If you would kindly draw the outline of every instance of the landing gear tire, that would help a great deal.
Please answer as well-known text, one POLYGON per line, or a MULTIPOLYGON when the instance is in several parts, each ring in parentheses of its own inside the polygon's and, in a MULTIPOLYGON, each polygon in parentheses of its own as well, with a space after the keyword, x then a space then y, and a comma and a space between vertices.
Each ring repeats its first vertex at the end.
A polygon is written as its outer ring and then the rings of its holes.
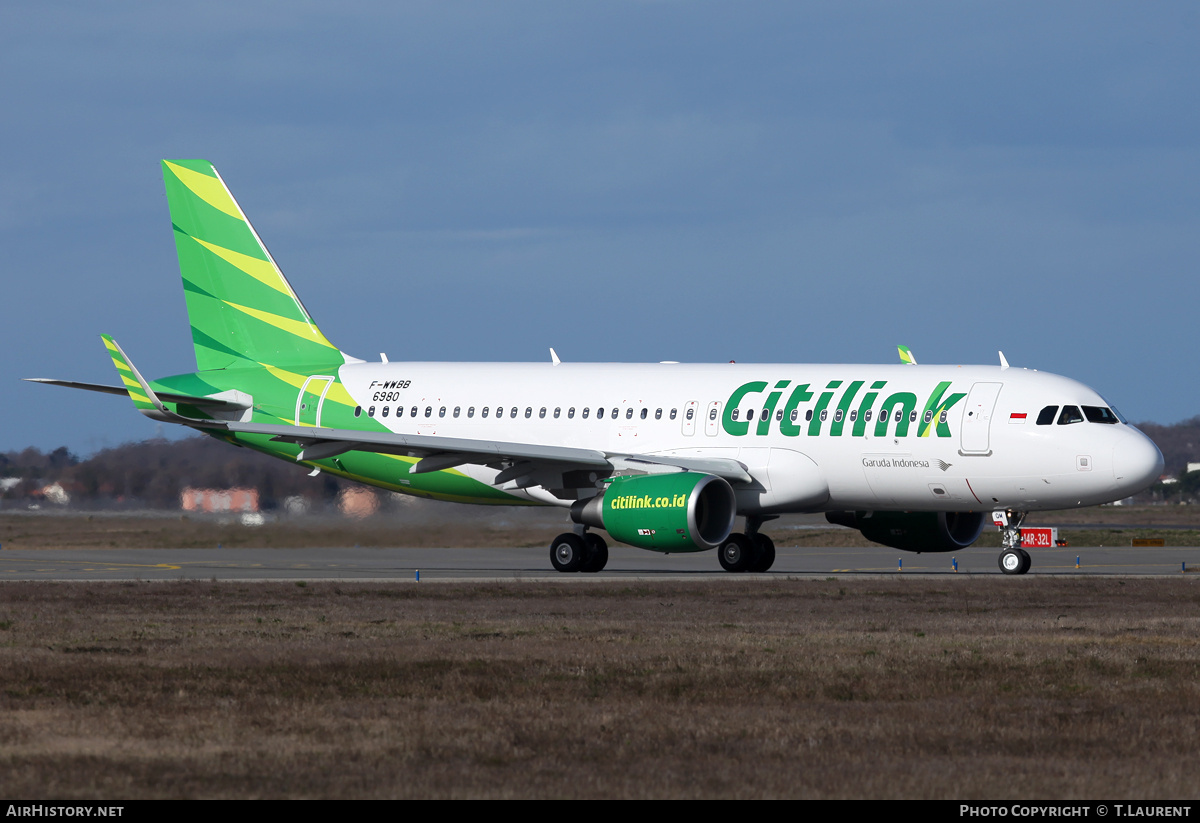
POLYGON ((587 548, 587 556, 580 571, 587 573, 593 573, 601 571, 605 568, 609 556, 607 543, 598 535, 589 532, 584 537, 584 541, 587 548))
POLYGON ((1022 548, 1017 550, 1022 557, 1022 565, 1017 574, 1024 574, 1028 572, 1031 567, 1031 556, 1022 548))
POLYGON ((757 556, 749 570, 758 573, 763 573, 770 569, 776 558, 776 550, 773 541, 769 536, 760 533, 754 535, 753 540, 757 552, 757 556))
POLYGON ((564 533, 555 538, 552 542, 550 548, 550 556, 552 564, 557 571, 567 573, 580 571, 590 554, 583 538, 573 533, 564 533))
POLYGON ((1004 551, 1000 556, 998 562, 1000 569, 1004 574, 1013 575, 1018 575, 1025 574, 1029 569, 1031 565, 1031 559, 1027 552, 1019 548, 1012 548, 1004 551))
POLYGON ((726 571, 733 572, 744 572, 750 570, 756 559, 757 553, 754 545, 748 537, 740 533, 731 533, 718 549, 719 562, 726 571))

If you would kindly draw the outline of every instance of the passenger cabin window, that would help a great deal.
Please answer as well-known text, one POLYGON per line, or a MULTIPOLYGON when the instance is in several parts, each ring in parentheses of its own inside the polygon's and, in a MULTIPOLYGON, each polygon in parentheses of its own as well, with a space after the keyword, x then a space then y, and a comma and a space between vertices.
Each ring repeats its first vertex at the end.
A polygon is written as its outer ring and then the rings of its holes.
POLYGON ((692 420, 694 416, 694 409, 688 407, 686 414, 686 420, 692 420))
POLYGON ((1082 408, 1087 420, 1094 423, 1113 424, 1119 422, 1117 416, 1109 409, 1105 407, 1083 406, 1082 408))
POLYGON ((556 419, 560 418, 561 411, 561 407, 556 407, 554 410, 553 417, 556 419))
POLYGON ((468 420, 474 417, 475 409, 474 407, 469 407, 467 413, 468 420))
POLYGON ((657 408, 655 414, 655 419, 657 420, 661 419, 662 415, 662 408, 657 408))
POLYGON ((403 407, 399 406, 396 409, 396 417, 402 417, 404 412, 403 407))
POLYGON ((746 417, 747 421, 753 421, 755 413, 753 409, 747 411, 746 417))
POLYGON ((670 410, 669 419, 671 420, 675 420, 677 416, 677 410, 673 408, 673 409, 670 410))
POLYGON ((1044 407, 1039 414, 1035 423, 1040 426, 1045 426, 1053 424, 1055 418, 1059 407, 1055 405, 1044 407))
POLYGON ((532 409, 531 407, 527 407, 525 411, 525 416, 527 419, 532 417, 532 409))
POLYGON ((643 408, 641 411, 640 415, 640 419, 646 419, 648 414, 648 408, 643 408))
POLYGON ((354 418, 355 416, 357 418, 361 416, 362 411, 362 407, 360 406, 356 406, 354 412, 354 418))
POLYGON ((1082 422, 1084 419, 1078 407, 1074 406, 1064 406, 1058 420, 1058 425, 1065 425, 1082 422))
POLYGON ((581 414, 582 418, 583 419, 587 419, 589 416, 589 409, 588 407, 584 407, 581 414))
POLYGON ((626 419, 632 419, 634 410, 631 407, 626 410, 626 419))
POLYGON ((382 406, 381 416, 384 417, 388 417, 389 413, 389 408, 391 407, 385 406, 383 408, 382 406))
POLYGON ((375 415, 375 406, 372 406, 368 408, 368 417, 373 418, 375 415))
POLYGON ((489 414, 489 407, 481 407, 481 418, 487 418, 489 414))
POLYGON ((813 416, 813 411, 814 410, 810 409, 806 411, 805 418, 806 421, 811 421, 813 416))
POLYGON ((515 418, 518 416, 518 411, 519 411, 517 407, 511 407, 510 417, 515 418))
POLYGON ((717 420, 717 408, 712 408, 709 413, 709 420, 717 420))
POLYGON ((455 406, 453 413, 453 418, 458 418, 460 415, 460 407, 455 406))
POLYGON ((790 416, 790 421, 794 423, 798 420, 799 414, 798 409, 792 409, 790 416))
POLYGON ((430 406, 431 407, 426 407, 425 412, 425 417, 429 419, 432 415, 432 407, 430 406))
POLYGON ((418 416, 418 407, 414 406, 415 407, 411 407, 410 414, 410 416, 414 418, 418 416))
POLYGON ((568 419, 573 419, 575 415, 575 407, 569 407, 567 414, 568 419))
POLYGON ((615 420, 618 416, 618 410, 615 406, 611 412, 611 418, 615 420))
POLYGON ((439 412, 439 416, 440 418, 444 418, 446 413, 446 407, 440 407, 439 412))
POLYGON ((547 411, 546 407, 541 407, 539 413, 539 418, 545 418, 547 411))

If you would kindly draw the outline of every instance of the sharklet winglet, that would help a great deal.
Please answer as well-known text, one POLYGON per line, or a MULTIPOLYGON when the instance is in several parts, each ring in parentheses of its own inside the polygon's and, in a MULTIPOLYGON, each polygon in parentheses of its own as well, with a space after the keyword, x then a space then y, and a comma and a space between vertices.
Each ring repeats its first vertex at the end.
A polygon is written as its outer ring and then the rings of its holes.
POLYGON ((114 355, 113 360, 119 371, 127 370, 131 374, 141 392, 137 394, 131 385, 128 389, 129 395, 140 412, 150 417, 194 427, 215 428, 225 428, 224 424, 219 421, 188 417, 168 410, 163 403, 120 346, 111 336, 104 334, 101 338, 110 355, 114 355), (153 406, 154 413, 139 403, 140 400, 153 406))

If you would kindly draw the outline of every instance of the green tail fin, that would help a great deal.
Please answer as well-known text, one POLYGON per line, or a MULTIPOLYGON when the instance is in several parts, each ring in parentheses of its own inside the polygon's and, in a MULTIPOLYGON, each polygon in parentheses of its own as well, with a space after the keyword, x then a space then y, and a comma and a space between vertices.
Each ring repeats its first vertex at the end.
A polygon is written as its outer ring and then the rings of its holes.
POLYGON ((344 356, 320 331, 270 255, 211 163, 204 160, 162 160, 163 173, 199 371, 262 364, 276 366, 338 364, 345 362, 344 356))

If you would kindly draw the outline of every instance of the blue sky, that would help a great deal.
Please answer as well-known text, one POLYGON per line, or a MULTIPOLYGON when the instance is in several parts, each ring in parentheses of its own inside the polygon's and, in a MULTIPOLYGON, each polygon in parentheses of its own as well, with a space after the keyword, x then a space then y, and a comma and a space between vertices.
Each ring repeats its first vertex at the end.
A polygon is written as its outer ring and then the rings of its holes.
POLYGON ((352 355, 420 360, 543 360, 552 345, 564 359, 583 361, 895 362, 895 344, 907 343, 922 363, 994 363, 1001 348, 1011 363, 1068 375, 1095 387, 1132 419, 1171 423, 1200 413, 1195 385, 1200 204, 1200 6, 1182 3, 357 3, 53 4, 8 2, 1 27, 0 238, 4 248, 0 450, 65 445, 80 453, 154 435, 156 427, 119 399, 18 382, 27 375, 116 382, 98 335, 111 332, 145 373, 157 377, 194 368, 158 159, 199 156, 213 161, 327 336, 352 355))

